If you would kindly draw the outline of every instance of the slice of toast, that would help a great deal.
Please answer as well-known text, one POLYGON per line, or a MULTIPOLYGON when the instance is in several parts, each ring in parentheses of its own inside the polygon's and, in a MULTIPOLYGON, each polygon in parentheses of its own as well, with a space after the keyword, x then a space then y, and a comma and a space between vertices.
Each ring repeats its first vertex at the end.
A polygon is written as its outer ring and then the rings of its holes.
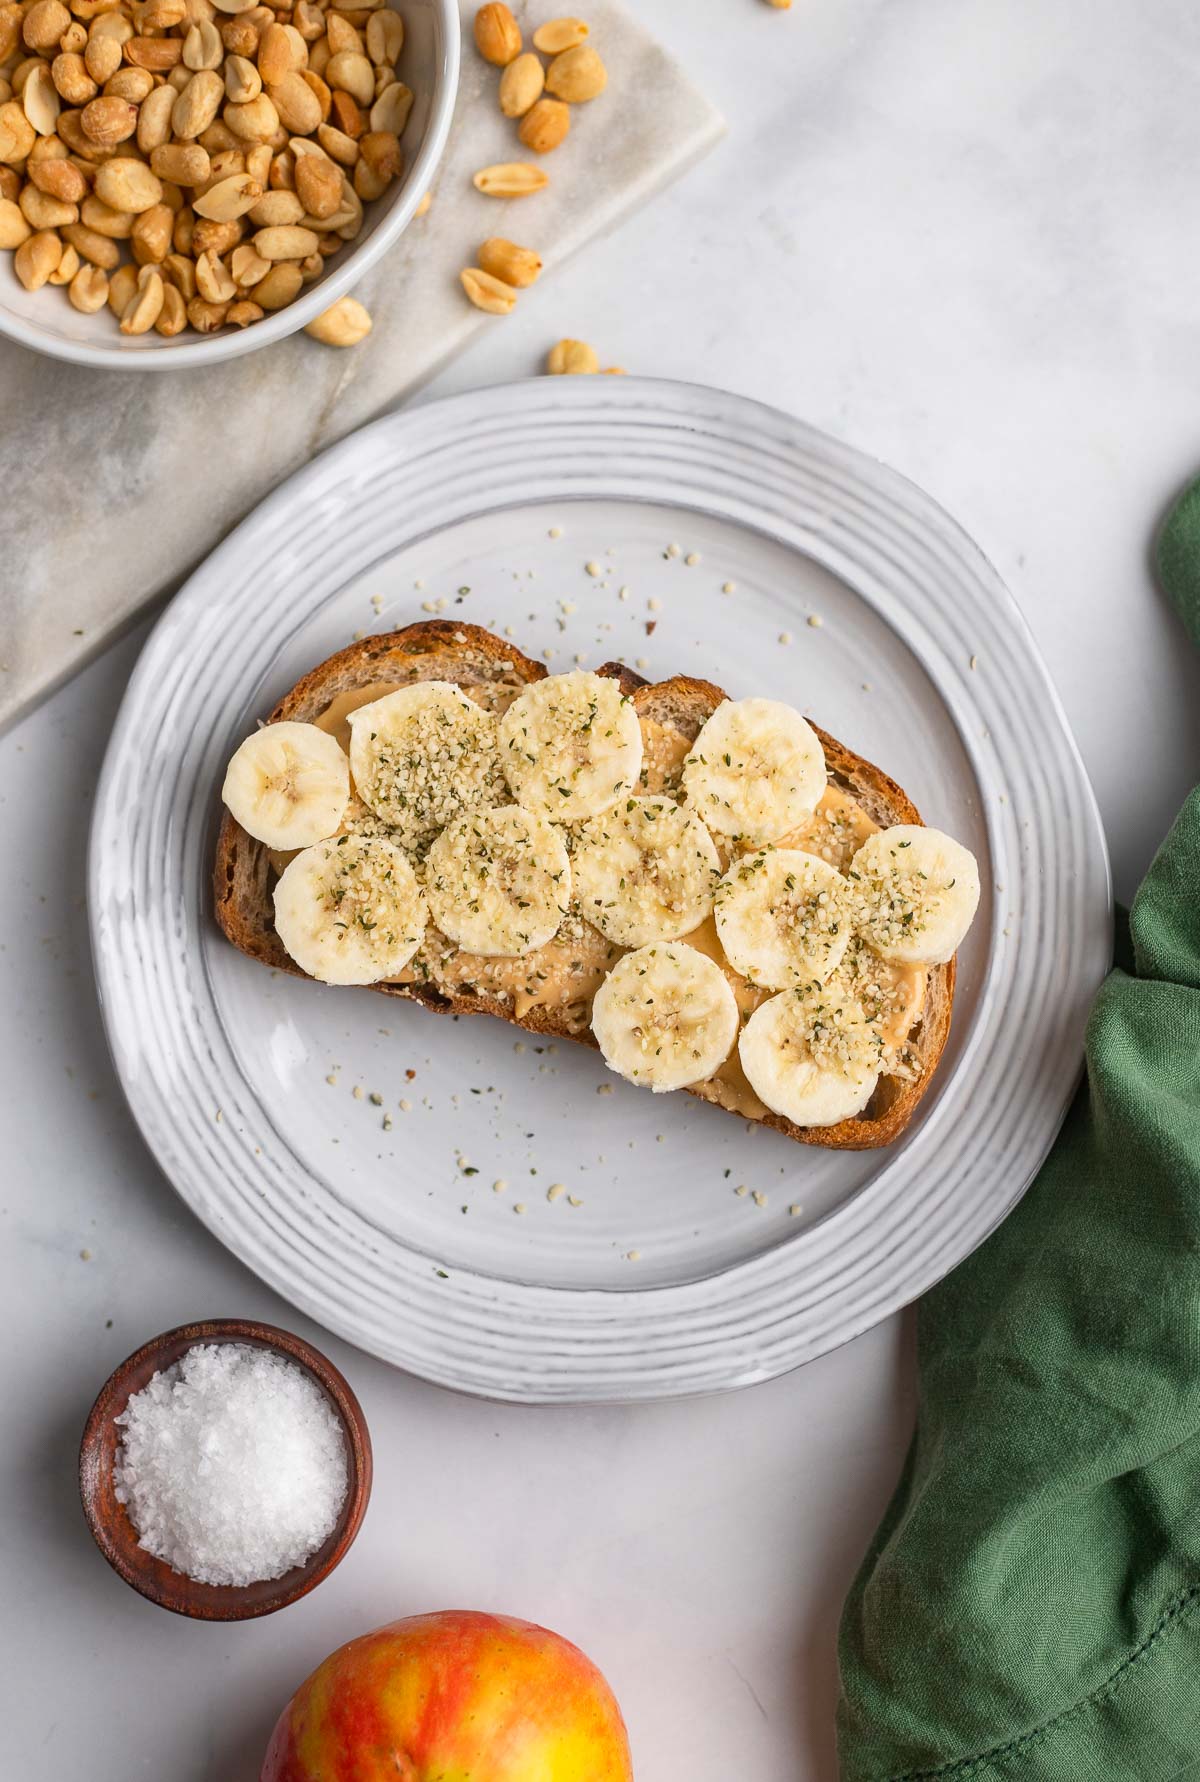
MULTIPOLYGON (((363 638, 314 668, 277 705, 267 721, 319 719, 341 697, 369 687, 381 690, 431 678, 453 681, 478 702, 499 709, 528 684, 544 678, 548 670, 504 640, 474 625, 431 619, 390 634, 363 638)), ((950 1029, 955 970, 954 960, 928 970, 924 1002, 907 1044, 916 1068, 911 1076, 882 1076, 865 1113, 827 1128, 802 1127, 767 1110, 730 1109, 803 1143, 842 1149, 866 1149, 891 1144, 907 1126, 932 1080, 950 1029)), ((278 940, 273 924, 273 862, 268 847, 252 839, 226 811, 219 831, 213 880, 216 920, 227 939, 243 953, 276 969, 305 977, 278 940)), ((370 988, 444 1012, 492 1014, 537 1034, 574 1039, 595 1047, 589 1025, 566 1005, 539 1005, 518 1016, 513 996, 468 985, 448 991, 429 983, 380 983, 370 988)), ((651 684, 622 665, 608 664, 597 672, 617 678, 643 720, 651 720, 689 747, 706 720, 727 695, 715 684, 682 676, 651 684)), ((882 771, 818 728, 831 783, 849 794, 880 828, 922 821, 904 791, 882 771)), ((711 1085, 699 1083, 690 1092, 718 1106, 711 1085)))

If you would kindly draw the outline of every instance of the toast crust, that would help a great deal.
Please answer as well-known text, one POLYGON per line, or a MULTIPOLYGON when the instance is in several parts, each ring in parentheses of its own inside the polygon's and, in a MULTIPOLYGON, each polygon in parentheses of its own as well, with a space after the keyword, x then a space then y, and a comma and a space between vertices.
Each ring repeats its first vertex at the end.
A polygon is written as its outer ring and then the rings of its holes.
MULTIPOLYGON (((453 621, 427 620, 389 634, 362 638, 311 670, 278 703, 266 721, 314 721, 341 695, 377 683, 403 684, 424 679, 449 679, 485 702, 499 689, 516 691, 547 676, 546 667, 481 627, 453 621)), ((924 1005, 908 1042, 921 1067, 915 1079, 882 1077, 865 1114, 830 1127, 805 1128, 766 1110, 760 1116, 725 1108, 738 1118, 750 1118, 798 1142, 833 1149, 869 1149, 890 1145, 902 1134, 931 1084, 950 1030, 956 962, 929 968, 924 1005)), ((274 931, 270 854, 225 811, 219 831, 213 873, 214 911, 218 927, 235 948, 266 966, 301 977, 307 976, 289 957, 274 931)), ((381 994, 418 1002, 437 1012, 490 1014, 533 1033, 597 1046, 589 1027, 578 1031, 565 1020, 566 1005, 537 1005, 518 1018, 510 998, 470 987, 446 991, 433 985, 380 983, 369 987, 381 994)), ((617 679, 642 718, 648 718, 692 741, 712 711, 729 696, 718 685, 683 675, 652 684, 621 664, 607 664, 597 671, 617 679)), ((902 788, 884 772, 814 725, 824 750, 830 781, 849 792, 880 827, 921 823, 920 815, 902 788)), ((688 1091, 719 1107, 700 1084, 688 1091)))

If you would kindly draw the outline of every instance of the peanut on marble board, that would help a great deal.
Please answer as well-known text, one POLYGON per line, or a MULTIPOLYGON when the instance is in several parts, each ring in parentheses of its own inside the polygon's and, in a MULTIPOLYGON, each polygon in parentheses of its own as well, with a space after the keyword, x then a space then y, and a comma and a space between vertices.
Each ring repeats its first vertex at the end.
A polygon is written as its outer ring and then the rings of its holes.
MULTIPOLYGON (((521 145, 541 157, 562 145, 570 131, 572 106, 589 102, 604 93, 608 77, 603 60, 588 40, 591 32, 585 20, 566 16, 545 22, 533 32, 533 49, 526 49, 518 21, 504 0, 489 0, 476 11, 473 39, 482 58, 500 70, 498 97, 501 111, 516 124, 521 145)), ((534 250, 494 237, 480 249, 479 265, 465 268, 459 276, 465 294, 477 308, 494 315, 510 314, 515 307, 519 290, 533 283, 543 264, 534 250)), ((474 177, 475 188, 487 196, 510 198, 531 195, 546 186, 549 176, 535 163, 515 162, 481 169, 474 177)))
MULTIPOLYGON (((291 302, 363 228, 364 206, 381 197, 404 169, 401 140, 414 96, 396 72, 404 45, 404 18, 382 0, 271 0, 10 0, 0 4, 0 248, 13 251, 15 274, 27 291, 58 284, 83 314, 109 307, 122 333, 171 335, 247 326, 291 302)), ((338 346, 363 338, 371 323, 361 305, 342 302, 312 325, 316 337, 338 346)))

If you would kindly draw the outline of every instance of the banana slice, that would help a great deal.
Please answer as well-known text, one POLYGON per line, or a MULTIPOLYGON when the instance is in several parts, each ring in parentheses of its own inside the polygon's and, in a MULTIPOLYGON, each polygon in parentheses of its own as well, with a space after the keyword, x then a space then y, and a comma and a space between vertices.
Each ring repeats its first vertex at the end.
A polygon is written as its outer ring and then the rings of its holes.
POLYGON ((582 671, 547 677, 522 692, 500 719, 500 742, 504 771, 516 801, 561 823, 572 823, 601 812, 634 787, 642 767, 643 740, 636 712, 613 679, 582 671))
POLYGON ((738 1031, 738 1008, 727 978, 712 960, 685 944, 655 943, 622 956, 593 998, 592 1029, 608 1067, 633 1082, 659 1092, 680 1089, 709 1077, 727 1059, 738 1031))
POLYGON ((885 960, 912 965, 929 966, 949 961, 964 938, 976 913, 980 895, 979 867, 970 851, 939 830, 917 825, 901 825, 877 832, 856 852, 848 873, 858 893, 859 912, 857 926, 866 939, 885 960))
POLYGON ((346 755, 334 739, 315 725, 290 720, 264 726, 241 744, 230 761, 222 789, 222 799, 237 822, 254 838, 277 850, 302 849, 337 833, 350 799, 350 769, 346 755))
POLYGON ((330 984, 368 985, 398 974, 418 950, 428 921, 425 901, 412 868, 402 851, 386 839, 348 835, 304 849, 291 861, 275 885, 274 902, 276 932, 290 957, 310 976, 330 984))
POLYGON ((777 839, 803 823, 815 809, 827 786, 825 758, 819 739, 802 715, 784 703, 760 697, 722 703, 701 729, 683 767, 683 787, 689 804, 712 832, 756 847, 777 839))
POLYGON ((811 981, 826 982, 836 970, 846 951, 853 929, 852 885, 829 864, 800 850, 778 848, 744 856, 729 867, 718 890, 715 915, 719 939, 732 965, 755 986, 779 990, 811 981))
POLYGON ((656 940, 670 941, 692 932, 710 912, 721 869, 716 847, 700 820, 666 798, 628 798, 582 825, 576 835, 572 871, 582 914, 610 940, 635 949, 656 940))
POLYGON ((466 811, 503 803, 507 796, 499 760, 497 718, 471 700, 453 682, 427 681, 402 688, 350 713, 350 763, 358 796, 394 831, 401 846, 418 851, 440 829, 466 811))
POLYGON ((771 1110, 801 1126, 827 1127, 861 1113, 868 1105, 880 1074, 882 1044, 856 1002, 813 987, 783 992, 761 1005, 743 1028, 739 1041, 739 1055, 745 1074, 756 1094, 771 1110))
POLYGON ((433 919, 440 930, 463 949, 485 956, 524 956, 548 942, 557 931, 568 906, 571 887, 570 866, 562 838, 546 819, 515 805, 462 815, 436 838, 426 859, 425 888, 433 919))

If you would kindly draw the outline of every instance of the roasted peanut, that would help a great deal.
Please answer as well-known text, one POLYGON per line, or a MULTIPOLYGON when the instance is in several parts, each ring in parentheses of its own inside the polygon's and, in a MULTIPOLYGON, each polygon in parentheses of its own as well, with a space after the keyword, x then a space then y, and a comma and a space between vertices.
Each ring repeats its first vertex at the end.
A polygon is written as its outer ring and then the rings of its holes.
POLYGON ((198 296, 190 300, 187 305, 187 318, 193 328, 201 334, 213 333, 224 324, 228 308, 227 304, 214 304, 198 296))
POLYGON ((537 154, 549 153, 563 142, 570 130, 570 109, 562 100, 540 98, 521 121, 518 134, 523 145, 537 154))
POLYGON ((584 21, 571 17, 564 17, 545 23, 535 31, 533 40, 536 49, 547 55, 555 56, 584 42, 589 35, 589 27, 584 21))
POLYGON ((150 167, 159 180, 168 180, 180 186, 191 187, 202 183, 209 177, 211 164, 207 150, 196 144, 168 144, 156 147, 151 152, 150 167))
POLYGON ((298 263, 293 261, 274 264, 269 272, 254 286, 254 300, 265 310, 275 310, 285 307, 298 295, 303 283, 303 276, 298 263))
POLYGON ((103 308, 107 299, 108 281, 104 273, 97 266, 86 264, 81 266, 72 279, 68 291, 68 298, 73 307, 82 313, 92 314, 103 308))
POLYGON ((34 230, 58 229, 79 219, 79 211, 76 204, 58 199, 30 184, 25 187, 20 196, 19 205, 26 220, 34 230))
MULTIPOLYGON (((113 35, 99 35, 93 34, 89 38, 83 57, 85 71, 97 87, 102 86, 120 68, 122 57, 122 46, 113 35)), ((69 103, 81 103, 72 98, 69 103)))
POLYGON ((372 131, 390 133, 399 138, 403 135, 413 103, 413 92, 403 83, 394 81, 384 88, 372 105, 370 112, 370 126, 372 131))
POLYGON ((213 69, 204 68, 193 73, 187 84, 179 93, 172 110, 172 128, 175 136, 185 142, 197 138, 215 118, 224 98, 224 84, 219 74, 213 69))
POLYGON ((88 186, 82 171, 73 161, 63 158, 30 159, 26 169, 29 180, 37 189, 69 204, 78 205, 87 194, 88 186))
POLYGON ((516 292, 509 286, 491 274, 479 268, 466 268, 460 274, 460 281, 467 296, 474 306, 490 314, 501 315, 511 313, 517 301, 516 292))
POLYGON ((375 99, 375 84, 372 66, 368 58, 359 51, 345 51, 331 56, 325 68, 321 70, 322 76, 331 89, 348 93, 360 107, 369 107, 375 99))
POLYGON ((36 133, 29 121, 21 104, 14 99, 0 105, 0 162, 16 165, 25 161, 34 145, 36 133))
POLYGON ((114 210, 136 214, 150 209, 162 201, 162 182, 144 162, 128 157, 114 157, 97 170, 94 186, 95 195, 114 210))
POLYGON ((503 71, 499 86, 499 103, 504 116, 515 119, 523 117, 542 95, 545 84, 545 72, 539 56, 527 51, 513 60, 503 71))
POLYGON ((77 250, 67 243, 63 248, 58 266, 50 275, 48 282, 56 286, 69 285, 80 269, 81 263, 77 250))
POLYGON ((31 235, 17 246, 14 257, 14 270, 23 287, 31 292, 41 289, 61 260, 63 245, 58 235, 47 230, 31 235))
POLYGON ((159 203, 138 214, 135 220, 130 240, 134 259, 139 264, 160 264, 171 249, 174 214, 167 204, 159 203))
POLYGON ((505 67, 521 53, 522 41, 520 30, 511 9, 500 0, 490 0, 477 10, 474 22, 474 41, 479 52, 485 60, 499 67, 505 67))
POLYGON ((553 375, 576 374, 596 374, 599 370, 598 358, 593 348, 587 343, 571 339, 562 339, 552 347, 547 358, 547 372, 553 375))
MULTIPOLYGON (((77 52, 57 54, 51 65, 51 76, 57 92, 68 105, 82 107, 98 94, 99 84, 90 74, 83 55, 77 52)), ((118 59, 121 51, 114 46, 118 59)))
POLYGON ((405 28, 402 16, 387 5, 371 13, 366 25, 365 36, 367 54, 376 66, 387 65, 394 67, 403 49, 405 36, 405 28))
POLYGON ((67 242, 74 246, 83 259, 106 272, 115 269, 120 261, 120 248, 116 241, 99 233, 83 222, 64 225, 62 233, 67 242))
POLYGON ((184 66, 193 72, 214 71, 220 68, 226 51, 220 32, 210 20, 203 20, 190 26, 183 43, 182 58, 184 66))
POLYGON ((331 346, 343 348, 358 344, 370 333, 372 325, 371 317, 366 309, 359 301, 349 297, 343 297, 306 326, 304 331, 318 341, 331 346))
POLYGON ((296 195, 303 207, 302 212, 320 220, 332 216, 340 206, 342 191, 342 175, 336 165, 323 156, 303 155, 297 160, 295 168, 296 195))
POLYGON ((231 250, 243 237, 246 227, 241 219, 222 221, 201 218, 194 222, 191 240, 191 250, 196 257, 211 250, 221 257, 231 250))
POLYGON ((263 318, 264 310, 255 302, 243 298, 231 303, 226 314, 227 323, 240 327, 244 327, 263 318))
POLYGON ((26 216, 16 203, 6 198, 0 198, 0 249, 11 250, 21 246, 34 232, 26 216))
POLYGON ((130 65, 121 67, 104 85, 103 96, 125 100, 137 108, 155 87, 155 77, 147 70, 130 65))
POLYGON ((187 324, 186 306, 182 293, 175 285, 164 282, 163 291, 163 304, 155 324, 155 331, 164 337, 169 338, 181 333, 187 324))
POLYGON ((166 73, 180 63, 183 45, 178 38, 156 37, 135 37, 124 46, 124 55, 127 61, 139 69, 153 73, 166 73))
POLYGON ((80 123, 84 135, 98 147, 111 148, 133 135, 137 126, 138 108, 127 99, 114 95, 104 94, 89 102, 80 113, 80 123))
POLYGON ((253 245, 261 256, 272 262, 298 260, 317 250, 319 236, 312 230, 293 224, 260 228, 253 237, 253 245))
POLYGON ((510 198, 531 195, 544 189, 549 182, 549 177, 540 167, 524 163, 493 164, 480 170, 473 177, 473 185, 483 194, 500 198, 510 198))
POLYGON ((484 242, 479 250, 478 258, 481 269, 499 279, 509 286, 520 289, 526 288, 534 283, 540 274, 543 264, 541 258, 531 249, 520 246, 504 238, 494 237, 484 242))
POLYGON ((264 85, 257 66, 246 58, 234 55, 227 58, 224 65, 225 90, 228 100, 235 104, 244 103, 258 97, 264 85))
POLYGON ((56 47, 71 23, 71 17, 67 7, 58 0, 36 0, 25 14, 22 34, 25 45, 32 51, 47 51, 56 47))
POLYGON ((564 101, 571 103, 585 103, 600 95, 607 85, 607 72, 604 62, 595 49, 585 44, 564 51, 553 60, 546 72, 545 82, 547 91, 564 101))
POLYGON ((233 138, 242 142, 264 142, 269 140, 280 126, 279 114, 272 100, 266 92, 262 92, 254 99, 242 104, 227 104, 223 114, 224 121, 233 138))
POLYGON ((139 335, 150 331, 154 326, 162 310, 165 299, 164 281, 156 267, 142 267, 137 277, 137 289, 121 315, 120 330, 127 335, 139 335))

